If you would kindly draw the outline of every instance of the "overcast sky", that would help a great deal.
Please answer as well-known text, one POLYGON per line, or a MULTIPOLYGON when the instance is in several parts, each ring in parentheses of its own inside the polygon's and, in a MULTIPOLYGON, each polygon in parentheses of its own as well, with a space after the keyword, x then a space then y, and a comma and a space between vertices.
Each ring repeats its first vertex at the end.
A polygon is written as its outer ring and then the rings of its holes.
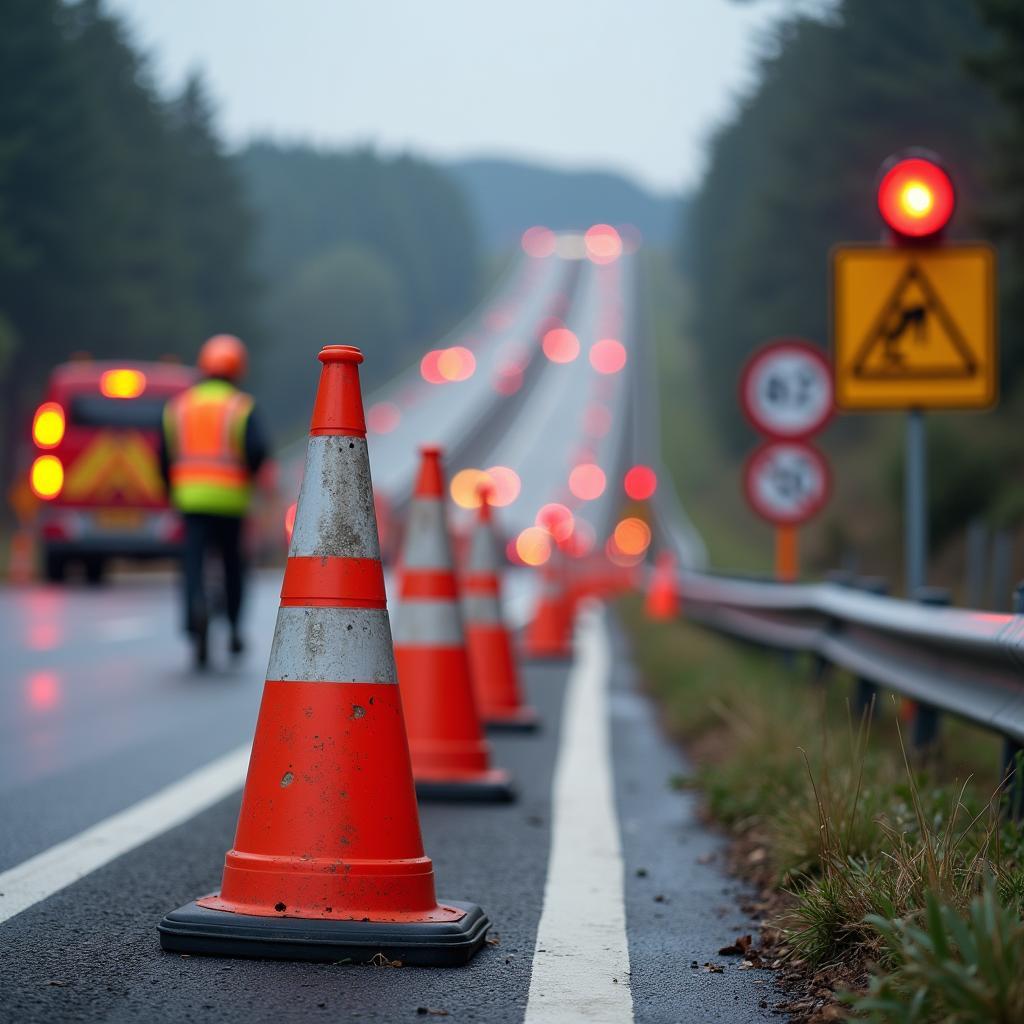
POLYGON ((219 126, 233 145, 257 135, 335 145, 371 142, 385 151, 411 150, 431 156, 512 155, 573 167, 621 169, 659 191, 680 191, 699 180, 707 134, 729 113, 737 93, 748 83, 759 46, 786 0, 737 3, 728 0, 428 0, 109 0, 111 8, 128 16, 136 41, 152 54, 160 86, 175 88, 190 69, 201 69, 217 103, 219 126))

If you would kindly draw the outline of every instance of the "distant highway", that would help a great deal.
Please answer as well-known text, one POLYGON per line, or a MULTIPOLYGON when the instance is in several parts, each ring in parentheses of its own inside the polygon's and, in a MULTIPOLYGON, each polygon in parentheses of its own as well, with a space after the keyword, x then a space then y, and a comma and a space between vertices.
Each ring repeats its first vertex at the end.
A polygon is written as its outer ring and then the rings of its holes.
MULTIPOLYGON (((235 666, 222 655, 206 677, 192 674, 169 575, 123 575, 103 590, 35 586, 0 591, 0 868, 0 1019, 110 1021, 414 1020, 442 1016, 464 1021, 774 1021, 770 975, 726 965, 722 974, 700 968, 750 925, 736 907, 741 888, 722 873, 721 842, 698 823, 692 795, 673 791, 668 779, 686 770, 639 691, 624 638, 610 613, 590 608, 582 618, 575 663, 528 667, 525 682, 546 726, 535 736, 497 736, 494 760, 514 773, 522 798, 510 807, 422 806, 420 815, 442 896, 478 901, 494 920, 495 941, 462 970, 382 969, 178 957, 160 952, 154 927, 163 913, 218 885, 223 854, 231 844, 247 745, 251 739, 277 607, 280 573, 266 570, 255 577, 246 622, 251 647, 235 666)), ((418 442, 439 441, 451 450, 450 468, 506 466, 520 479, 519 495, 499 513, 502 526, 514 538, 547 502, 565 503, 602 544, 623 504, 622 473, 637 458, 657 465, 653 400, 637 403, 652 388, 638 297, 639 257, 626 255, 605 264, 555 255, 517 260, 486 305, 442 345, 472 351, 476 367, 467 380, 428 384, 416 368, 366 400, 372 423, 370 449, 375 486, 400 513, 411 488, 418 442), (568 489, 569 474, 580 462, 599 466, 607 481, 602 492, 585 500, 568 489), (595 341, 620 341, 627 359, 620 373, 598 373, 589 359, 595 341), (556 362, 570 350, 544 345, 544 334, 556 328, 571 332, 580 349, 572 360, 556 362)), ((531 604, 532 573, 519 569, 509 576, 513 618, 522 625, 531 604)), ((684 558, 699 559, 699 541, 681 527, 676 544, 684 558)), ((300 468, 297 450, 284 459, 294 487, 300 468)))

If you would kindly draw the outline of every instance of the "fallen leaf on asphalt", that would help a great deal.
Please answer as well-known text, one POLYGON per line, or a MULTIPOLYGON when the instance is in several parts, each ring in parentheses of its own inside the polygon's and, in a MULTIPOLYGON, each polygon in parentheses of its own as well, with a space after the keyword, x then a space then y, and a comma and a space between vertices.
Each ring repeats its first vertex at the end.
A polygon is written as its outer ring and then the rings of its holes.
POLYGON ((50 980, 46 983, 48 986, 59 987, 66 987, 68 984, 68 982, 59 980, 50 980))
POLYGON ((709 973, 724 973, 724 966, 710 962, 706 962, 703 969, 709 973))
POLYGON ((698 864, 705 865, 711 863, 715 858, 715 853, 707 853, 698 857, 696 861, 698 864))
POLYGON ((418 1015, 447 1016, 449 1015, 449 1010, 419 1006, 416 1011, 418 1015))
POLYGON ((750 948, 752 939, 750 934, 738 936, 733 944, 719 949, 718 954, 727 956, 734 955, 745 955, 750 948))
POLYGON ((373 956, 369 962, 373 967, 381 967, 400 968, 404 965, 401 960, 390 960, 382 953, 378 952, 373 956))
POLYGON ((500 935, 494 934, 488 936, 485 941, 487 945, 492 946, 499 946, 501 943, 500 935))

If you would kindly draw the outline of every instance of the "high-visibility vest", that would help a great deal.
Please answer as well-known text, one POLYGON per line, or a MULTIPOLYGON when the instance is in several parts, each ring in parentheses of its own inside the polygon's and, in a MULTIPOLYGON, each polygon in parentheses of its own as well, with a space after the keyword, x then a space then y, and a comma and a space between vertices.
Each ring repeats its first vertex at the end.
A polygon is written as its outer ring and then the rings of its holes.
POLYGON ((251 495, 251 475, 245 459, 245 434, 247 421, 253 406, 253 399, 226 381, 212 379, 202 381, 169 401, 164 411, 164 427, 170 459, 171 502, 181 512, 242 516, 248 511, 251 495))

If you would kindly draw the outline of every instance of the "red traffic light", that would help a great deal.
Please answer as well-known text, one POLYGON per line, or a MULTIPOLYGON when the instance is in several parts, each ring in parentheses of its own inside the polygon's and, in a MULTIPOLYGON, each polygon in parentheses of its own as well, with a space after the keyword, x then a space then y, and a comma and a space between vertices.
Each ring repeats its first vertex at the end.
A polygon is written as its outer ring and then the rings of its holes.
POLYGON ((955 207, 955 192, 952 180, 946 172, 935 160, 918 155, 892 158, 884 165, 877 195, 879 211, 889 228, 899 236, 916 239, 926 238, 940 232, 950 220, 955 207))

